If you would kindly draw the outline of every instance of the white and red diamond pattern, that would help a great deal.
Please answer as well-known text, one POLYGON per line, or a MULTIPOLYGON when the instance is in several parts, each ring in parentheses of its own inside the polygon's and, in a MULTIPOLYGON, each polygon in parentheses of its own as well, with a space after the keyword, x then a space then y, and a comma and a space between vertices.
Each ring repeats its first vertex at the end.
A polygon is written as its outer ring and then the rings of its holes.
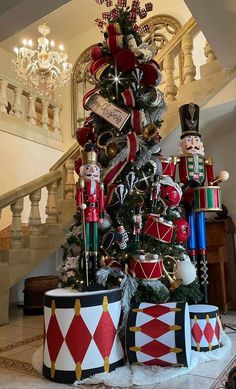
POLYGON ((45 325, 44 362, 45 366, 51 369, 53 362, 55 365, 55 370, 70 371, 74 371, 78 362, 81 366, 81 370, 94 369, 104 366, 106 358, 112 364, 123 358, 123 350, 116 332, 118 325, 120 314, 120 301, 112 303, 109 303, 107 308, 104 312, 102 305, 89 307, 81 307, 79 314, 75 312, 75 308, 56 308, 54 312, 51 308, 45 307, 44 315, 45 325))

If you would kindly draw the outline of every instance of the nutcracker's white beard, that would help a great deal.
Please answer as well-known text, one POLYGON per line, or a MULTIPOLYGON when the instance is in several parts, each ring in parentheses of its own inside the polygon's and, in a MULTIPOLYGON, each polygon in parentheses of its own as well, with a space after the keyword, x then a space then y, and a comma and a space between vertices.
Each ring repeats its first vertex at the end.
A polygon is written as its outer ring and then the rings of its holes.
POLYGON ((91 185, 90 190, 91 188, 91 194, 95 194, 96 190, 96 180, 92 179, 91 180, 91 185))

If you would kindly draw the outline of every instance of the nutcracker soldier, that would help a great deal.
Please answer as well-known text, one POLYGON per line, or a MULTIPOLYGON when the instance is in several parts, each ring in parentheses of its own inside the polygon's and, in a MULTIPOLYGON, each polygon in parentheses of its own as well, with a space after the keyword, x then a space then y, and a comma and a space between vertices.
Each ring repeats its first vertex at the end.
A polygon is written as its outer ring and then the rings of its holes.
POLYGON ((84 231, 84 262, 83 267, 86 279, 86 286, 88 286, 96 281, 97 260, 98 244, 98 222, 103 222, 104 214, 104 194, 103 185, 100 181, 100 169, 97 164, 97 157, 96 146, 91 143, 87 143, 82 152, 82 165, 80 168, 80 177, 77 184, 76 195, 76 202, 82 213, 82 220, 84 231))
POLYGON ((208 303, 208 298, 207 287, 208 281, 206 253, 206 238, 205 215, 205 211, 215 211, 221 209, 221 188, 215 185, 228 179, 228 172, 224 171, 220 172, 218 176, 214 179, 212 157, 205 158, 203 143, 201 141, 201 135, 199 132, 199 106, 193 103, 183 105, 179 109, 182 133, 181 138, 181 155, 172 158, 174 165, 173 174, 174 180, 176 167, 178 164, 179 176, 179 180, 182 184, 183 196, 182 198, 186 212, 186 218, 190 226, 190 236, 187 243, 188 250, 193 262, 197 267, 199 279, 201 284, 205 302, 208 303), (206 178, 208 182, 208 186, 203 186, 206 178))

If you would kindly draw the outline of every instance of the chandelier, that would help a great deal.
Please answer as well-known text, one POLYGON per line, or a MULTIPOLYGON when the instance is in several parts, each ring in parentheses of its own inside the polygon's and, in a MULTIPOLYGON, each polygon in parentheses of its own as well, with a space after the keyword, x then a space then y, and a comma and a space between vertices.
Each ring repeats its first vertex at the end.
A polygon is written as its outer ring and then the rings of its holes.
POLYGON ((63 52, 64 48, 63 45, 59 45, 57 52, 55 49, 55 42, 47 38, 47 36, 51 30, 45 23, 37 27, 42 36, 38 38, 38 48, 35 50, 32 49, 33 43, 31 39, 28 40, 24 39, 22 44, 25 46, 19 48, 15 47, 14 51, 17 57, 13 59, 13 69, 17 72, 17 76, 26 84, 31 88, 37 89, 40 94, 53 95, 56 88, 63 86, 69 82, 72 68, 72 64, 68 62, 68 55, 63 52))

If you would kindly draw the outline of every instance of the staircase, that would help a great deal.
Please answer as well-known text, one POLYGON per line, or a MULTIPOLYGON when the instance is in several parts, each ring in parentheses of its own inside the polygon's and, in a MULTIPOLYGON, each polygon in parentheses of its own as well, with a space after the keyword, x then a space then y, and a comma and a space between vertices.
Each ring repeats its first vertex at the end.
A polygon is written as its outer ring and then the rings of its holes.
MULTIPOLYGON (((0 211, 6 207, 10 207, 12 218, 10 229, 10 249, 0 251, 0 301, 1 307, 0 324, 8 323, 9 288, 57 249, 65 240, 64 228, 71 223, 75 208, 74 194, 75 190, 74 169, 74 161, 80 153, 80 148, 76 143, 51 169, 48 173, 22 186, 8 192, 0 196, 0 211), (29 197, 31 208, 28 221, 29 227, 29 236, 24 238, 21 218, 24 197, 29 197), (47 203, 45 211, 47 216, 46 223, 41 223, 39 204, 43 187, 47 189, 47 203)), ((192 17, 165 46, 155 58, 159 64, 163 74, 163 81, 160 88, 164 93, 168 109, 165 114, 161 132, 162 137, 166 137, 179 127, 178 107, 182 104, 192 101, 200 105, 203 112, 207 110, 206 106, 210 107, 212 100, 217 105, 217 97, 226 86, 234 88, 236 69, 223 71, 211 47, 207 43, 204 49, 206 64, 201 66, 199 79, 195 81, 196 69, 193 59, 194 39, 200 30, 192 17)), ((224 110, 231 114, 236 100, 228 93, 221 107, 220 115, 224 114, 224 110)), ((219 115, 219 109, 216 109, 214 115, 208 118, 206 114, 204 124, 208 126, 213 119, 219 115)))

